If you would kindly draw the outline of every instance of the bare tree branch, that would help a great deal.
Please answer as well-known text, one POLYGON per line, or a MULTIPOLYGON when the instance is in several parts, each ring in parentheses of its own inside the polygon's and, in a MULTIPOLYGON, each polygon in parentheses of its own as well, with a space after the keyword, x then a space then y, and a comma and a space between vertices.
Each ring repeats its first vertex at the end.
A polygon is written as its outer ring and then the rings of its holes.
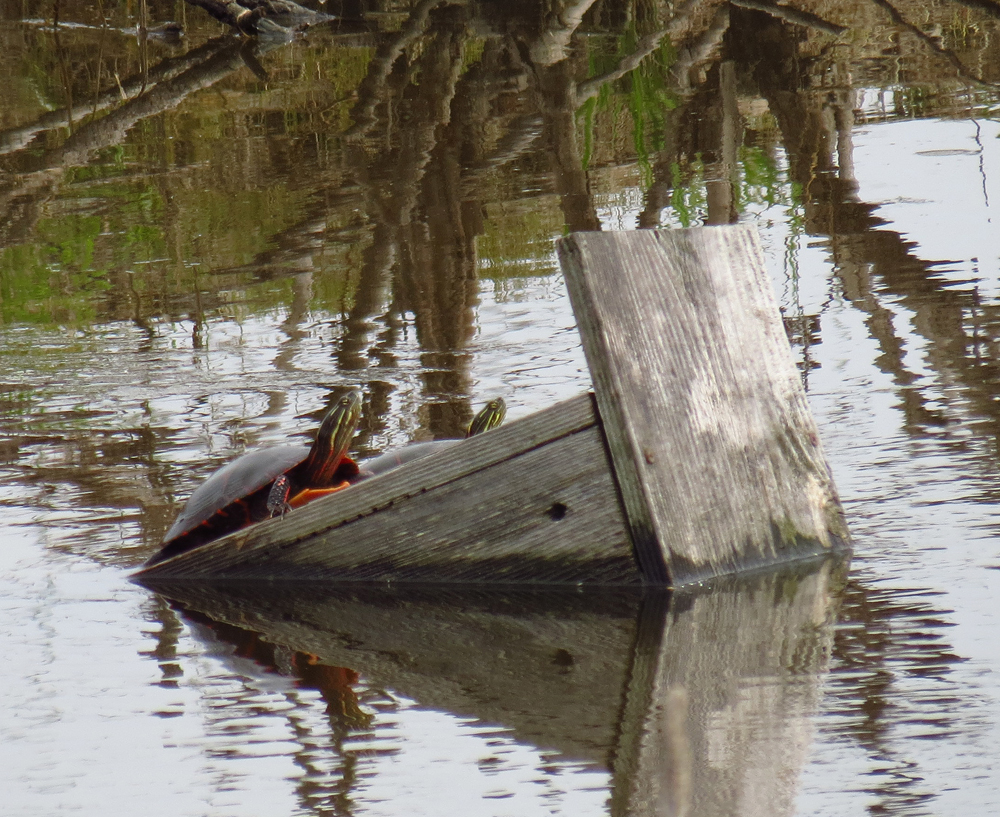
POLYGON ((392 40, 380 46, 376 54, 369 63, 368 72, 358 87, 358 101, 352 111, 353 126, 346 131, 345 136, 358 138, 368 132, 376 120, 374 112, 378 104, 384 100, 386 83, 392 67, 405 48, 422 34, 426 27, 429 14, 435 7, 451 0, 420 0, 411 12, 405 24, 392 40))
POLYGON ((579 83, 577 90, 577 103, 581 104, 599 93, 601 87, 608 83, 616 80, 638 67, 642 60, 656 49, 668 32, 667 28, 657 32, 646 35, 639 40, 635 51, 622 59, 614 70, 579 83))
POLYGON ((993 83, 989 83, 974 74, 963 64, 961 60, 953 50, 943 47, 937 39, 923 31, 917 26, 909 22, 898 9, 887 0, 872 0, 874 4, 886 11, 894 22, 908 30, 932 50, 945 58, 956 70, 959 76, 972 83, 979 86, 995 87, 993 83))
POLYGON ((777 18, 796 25, 813 28, 834 36, 839 36, 848 30, 848 26, 842 26, 826 20, 810 12, 797 9, 791 6, 778 4, 767 0, 729 0, 733 5, 749 9, 761 11, 777 18))
POLYGON ((533 64, 540 67, 550 66, 566 58, 568 46, 573 35, 580 25, 584 16, 596 0, 577 0, 554 16, 552 23, 529 47, 530 58, 533 64))
POLYGON ((68 126, 72 123, 120 104, 139 95, 154 85, 171 79, 199 64, 218 50, 219 45, 215 40, 175 58, 167 58, 146 72, 140 72, 109 87, 92 100, 78 106, 47 112, 34 122, 0 133, 0 155, 14 152, 28 145, 39 133, 68 126))
POLYGON ((234 0, 185 0, 189 3, 203 9, 217 20, 230 25, 242 33, 251 35, 280 33, 289 34, 306 29, 311 26, 334 19, 332 15, 314 11, 289 0, 243 0, 239 3, 234 0))

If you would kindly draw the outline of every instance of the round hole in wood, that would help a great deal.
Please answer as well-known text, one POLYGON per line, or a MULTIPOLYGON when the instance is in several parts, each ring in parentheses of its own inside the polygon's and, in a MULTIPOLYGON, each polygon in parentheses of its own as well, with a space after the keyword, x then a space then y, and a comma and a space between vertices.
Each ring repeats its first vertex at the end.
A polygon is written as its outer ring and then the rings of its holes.
POLYGON ((558 521, 564 518, 568 511, 568 507, 564 504, 560 502, 557 502, 552 504, 547 513, 550 519, 554 521, 558 521))

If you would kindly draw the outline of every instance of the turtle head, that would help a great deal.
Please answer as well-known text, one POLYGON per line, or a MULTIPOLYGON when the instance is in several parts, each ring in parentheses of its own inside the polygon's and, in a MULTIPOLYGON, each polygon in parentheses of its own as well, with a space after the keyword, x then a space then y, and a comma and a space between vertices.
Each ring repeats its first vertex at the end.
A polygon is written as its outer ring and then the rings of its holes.
POLYGON ((317 433, 316 439, 308 457, 305 469, 305 478, 310 486, 322 486, 329 482, 346 454, 360 420, 362 403, 361 395, 357 391, 352 391, 340 398, 335 406, 325 417, 317 433))
POLYGON ((486 404, 486 406, 476 415, 471 424, 467 436, 469 437, 477 435, 498 427, 504 420, 506 413, 506 406, 505 401, 501 398, 495 398, 486 404))

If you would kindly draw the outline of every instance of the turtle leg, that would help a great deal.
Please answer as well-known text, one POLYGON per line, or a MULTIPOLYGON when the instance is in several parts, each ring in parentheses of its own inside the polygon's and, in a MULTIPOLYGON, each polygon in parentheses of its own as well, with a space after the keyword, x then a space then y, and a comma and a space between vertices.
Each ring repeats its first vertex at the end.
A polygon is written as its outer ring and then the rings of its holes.
POLYGON ((323 488, 306 488, 296 494, 286 501, 291 508, 298 508, 316 499, 339 491, 350 486, 350 482, 345 480, 337 484, 323 488))
POLYGON ((282 474, 275 479, 267 498, 266 506, 269 518, 278 515, 283 516, 287 511, 291 510, 292 506, 289 502, 289 495, 291 491, 291 483, 287 476, 282 474))

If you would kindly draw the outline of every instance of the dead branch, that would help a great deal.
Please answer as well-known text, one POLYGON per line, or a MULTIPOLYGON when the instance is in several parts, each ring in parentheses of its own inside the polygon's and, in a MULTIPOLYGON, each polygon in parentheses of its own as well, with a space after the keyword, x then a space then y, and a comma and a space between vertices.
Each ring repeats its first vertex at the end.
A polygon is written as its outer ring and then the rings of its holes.
POLYGON ((815 29, 834 36, 839 36, 848 30, 848 26, 842 26, 824 19, 810 12, 797 9, 791 6, 778 4, 767 0, 729 0, 733 5, 753 10, 761 11, 777 18, 793 24, 815 29))
POLYGON ((344 135, 350 137, 360 137, 368 132, 376 120, 374 112, 378 104, 384 100, 387 80, 393 66, 405 48, 422 34, 426 27, 430 12, 439 5, 450 0, 422 0, 412 10, 409 17, 396 36, 379 47, 378 51, 369 63, 368 72, 358 87, 358 100, 352 111, 353 126, 346 131, 344 135))
POLYGON ((203 9, 215 19, 227 24, 247 35, 272 34, 291 34, 302 31, 314 25, 334 19, 332 15, 314 11, 289 0, 243 0, 239 2, 232 0, 186 0, 191 4, 203 9))

